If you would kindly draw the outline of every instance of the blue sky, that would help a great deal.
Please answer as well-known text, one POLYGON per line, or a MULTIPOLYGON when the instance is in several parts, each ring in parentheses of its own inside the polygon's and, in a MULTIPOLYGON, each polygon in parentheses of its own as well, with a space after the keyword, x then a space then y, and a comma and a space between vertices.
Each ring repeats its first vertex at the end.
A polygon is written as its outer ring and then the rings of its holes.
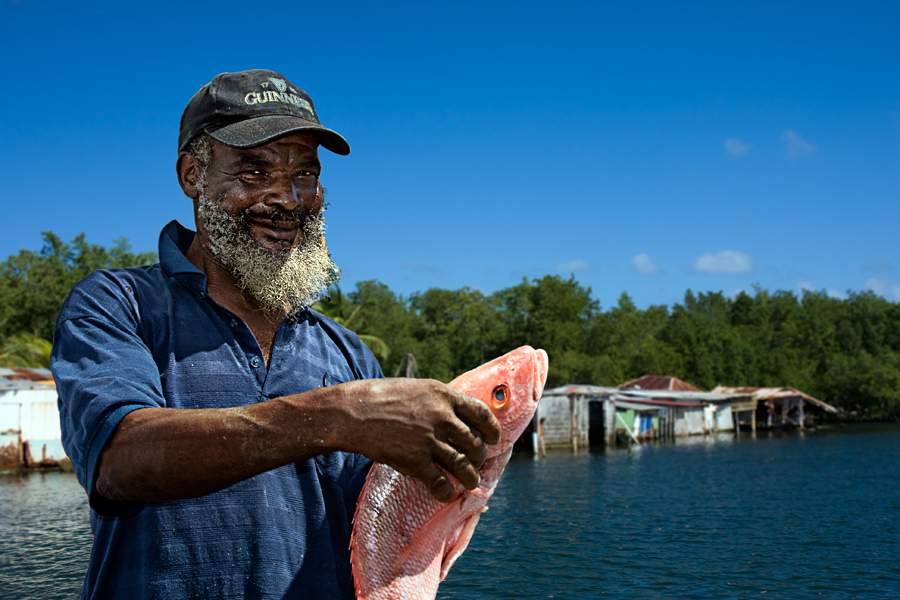
POLYGON ((106 245, 125 235, 137 250, 155 250, 159 229, 172 218, 192 224, 191 205, 177 186, 174 169, 180 112, 193 93, 219 72, 263 67, 281 72, 311 95, 324 124, 344 134, 353 150, 346 158, 322 152, 328 199, 328 243, 348 291, 359 280, 378 279, 399 293, 468 286, 487 293, 547 274, 575 275, 608 309, 625 290, 642 306, 680 302, 686 289, 734 294, 741 289, 825 290, 835 295, 868 289, 900 302, 900 3, 894 2, 437 2, 377 1, 287 2, 71 2, 40 0, 0 0, 0 37, 5 79, 0 97, 0 159, 6 169, 0 185, 3 214, 0 257, 40 246, 40 231, 51 230, 67 240, 84 231, 89 241, 106 245))

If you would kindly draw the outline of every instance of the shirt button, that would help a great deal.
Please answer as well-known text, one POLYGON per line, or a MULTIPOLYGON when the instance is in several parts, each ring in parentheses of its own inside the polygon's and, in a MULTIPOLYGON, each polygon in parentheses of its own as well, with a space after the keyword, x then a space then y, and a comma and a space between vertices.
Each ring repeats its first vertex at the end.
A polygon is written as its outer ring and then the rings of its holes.
POLYGON ((236 328, 237 326, 237 322, 235 319, 231 319, 230 323, 230 327, 232 328, 236 328))
POLYGON ((250 366, 253 368, 257 368, 260 366, 261 362, 259 357, 255 356, 251 358, 250 362, 250 366))

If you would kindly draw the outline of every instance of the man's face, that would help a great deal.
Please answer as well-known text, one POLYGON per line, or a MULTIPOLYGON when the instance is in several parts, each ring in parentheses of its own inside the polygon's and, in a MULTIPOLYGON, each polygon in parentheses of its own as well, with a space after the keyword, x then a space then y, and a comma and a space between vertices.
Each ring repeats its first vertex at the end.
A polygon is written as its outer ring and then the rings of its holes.
POLYGON ((303 242, 302 221, 321 212, 323 203, 319 177, 321 170, 315 137, 310 134, 295 134, 274 141, 259 147, 247 149, 235 148, 216 142, 206 172, 205 195, 218 204, 220 209, 237 219, 255 241, 265 249, 284 252, 297 247, 303 242))
POLYGON ((197 227, 202 243, 234 274, 242 288, 270 311, 293 313, 313 303, 329 285, 338 278, 339 270, 331 261, 324 241, 323 191, 319 183, 320 166, 315 138, 307 133, 285 137, 257 148, 239 149, 216 142, 207 165, 197 201, 197 227))

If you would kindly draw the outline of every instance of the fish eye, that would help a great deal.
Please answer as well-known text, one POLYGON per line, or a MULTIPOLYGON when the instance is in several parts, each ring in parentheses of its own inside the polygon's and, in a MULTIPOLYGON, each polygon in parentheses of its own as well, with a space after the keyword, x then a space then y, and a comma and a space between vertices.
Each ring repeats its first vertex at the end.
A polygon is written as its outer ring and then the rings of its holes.
POLYGON ((505 384, 499 384, 493 389, 491 406, 497 410, 502 410, 508 408, 510 397, 510 392, 508 386, 505 384))

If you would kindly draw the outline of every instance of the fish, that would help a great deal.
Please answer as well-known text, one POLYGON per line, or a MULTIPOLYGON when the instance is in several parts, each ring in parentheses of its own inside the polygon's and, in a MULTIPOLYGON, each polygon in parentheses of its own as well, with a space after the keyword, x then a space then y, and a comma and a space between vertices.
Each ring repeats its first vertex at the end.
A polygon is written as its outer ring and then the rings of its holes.
POLYGON ((486 461, 479 471, 481 479, 477 489, 467 491, 452 475, 446 473, 457 491, 452 500, 445 504, 436 499, 420 480, 400 473, 385 464, 374 463, 365 482, 356 508, 350 545, 353 576, 357 600, 430 600, 435 598, 440 583, 466 548, 508 462, 515 442, 532 419, 546 383, 549 364, 547 353, 541 349, 523 346, 461 375, 447 385, 455 389, 485 402, 501 424, 502 434, 498 444, 486 446, 486 461))

